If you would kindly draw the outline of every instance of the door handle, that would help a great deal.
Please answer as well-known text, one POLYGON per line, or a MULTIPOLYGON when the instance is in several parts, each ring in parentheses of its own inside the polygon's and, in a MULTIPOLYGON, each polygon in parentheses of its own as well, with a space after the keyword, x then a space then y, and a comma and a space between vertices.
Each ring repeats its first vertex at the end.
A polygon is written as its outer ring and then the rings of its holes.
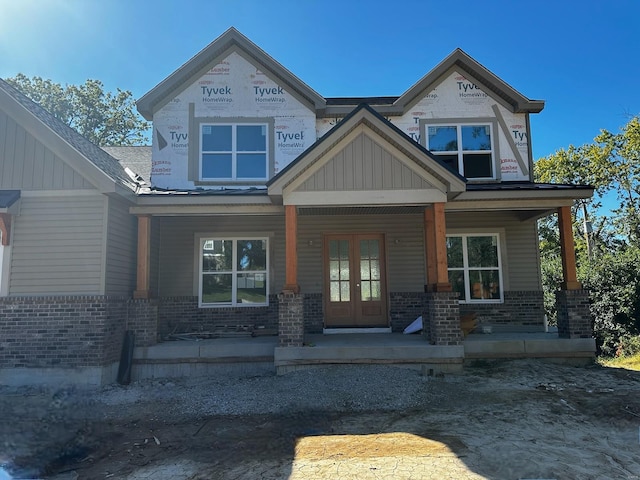
POLYGON ((359 287, 360 287, 360 283, 356 283, 356 286, 359 287))

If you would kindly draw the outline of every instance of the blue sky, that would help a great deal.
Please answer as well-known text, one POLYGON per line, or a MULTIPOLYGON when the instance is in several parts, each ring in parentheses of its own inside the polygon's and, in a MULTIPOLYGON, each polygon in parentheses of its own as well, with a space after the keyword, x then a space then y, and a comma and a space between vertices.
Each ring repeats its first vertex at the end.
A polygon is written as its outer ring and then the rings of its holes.
POLYGON ((30 76, 36 75, 62 83, 81 83, 90 78, 102 80, 109 91, 117 87, 132 91, 137 99, 233 25, 324 97, 400 95, 458 46, 528 98, 546 100, 546 107, 540 114, 532 115, 532 145, 535 159, 552 153, 559 148, 591 142, 601 128, 617 131, 631 115, 640 114, 640 0, 593 1, 543 1, 519 2, 511 0, 466 1, 286 0, 0 0, 0 77, 7 78, 20 72, 30 76))

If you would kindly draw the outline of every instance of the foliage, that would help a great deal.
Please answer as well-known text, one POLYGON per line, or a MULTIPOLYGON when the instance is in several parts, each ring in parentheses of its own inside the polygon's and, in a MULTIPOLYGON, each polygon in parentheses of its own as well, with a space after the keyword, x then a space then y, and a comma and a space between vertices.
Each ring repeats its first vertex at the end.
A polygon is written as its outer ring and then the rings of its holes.
MULTIPOLYGON (((616 134, 604 130, 589 144, 578 147, 570 146, 535 162, 535 179, 540 182, 592 185, 595 191, 593 199, 576 201, 573 207, 574 221, 573 227, 578 267, 578 279, 590 291, 591 311, 594 321, 594 331, 601 353, 608 355, 632 354, 640 351, 640 241, 640 118, 635 116, 616 134), (620 206, 611 209, 610 216, 600 214, 602 197, 615 192, 620 206), (583 231, 587 219, 592 227, 587 240, 583 231)), ((539 230, 543 285, 545 296, 545 310, 551 321, 555 319, 555 293, 562 279, 556 215, 539 220, 539 230)))
POLYGON ((630 370, 640 371, 640 340, 636 339, 637 347, 635 351, 637 353, 631 353, 624 356, 614 357, 600 357, 599 362, 603 367, 622 368, 630 370))
POLYGON ((6 81, 21 91, 28 97, 38 103, 56 117, 73 128, 90 141, 100 146, 127 145, 137 145, 146 143, 145 134, 150 125, 140 117, 135 109, 135 102, 131 92, 119 89, 115 92, 105 92, 102 81, 89 79, 82 85, 62 85, 37 76, 29 78, 21 73, 6 81))
POLYGON ((640 249, 633 247, 626 247, 606 253, 590 261, 584 257, 580 265, 578 276, 586 289, 590 290, 591 306, 591 312, 595 322, 594 331, 598 345, 602 354, 609 356, 624 353, 626 344, 630 344, 630 339, 640 333, 640 249))

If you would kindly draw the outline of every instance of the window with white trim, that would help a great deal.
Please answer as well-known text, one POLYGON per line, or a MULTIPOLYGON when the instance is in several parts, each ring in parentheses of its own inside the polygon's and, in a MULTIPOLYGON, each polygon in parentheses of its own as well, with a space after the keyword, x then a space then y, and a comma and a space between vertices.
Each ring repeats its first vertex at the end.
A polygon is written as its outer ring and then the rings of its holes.
POLYGON ((203 238, 200 242, 200 277, 199 294, 200 306, 264 306, 268 304, 268 238, 203 238))
POLYGON ((493 125, 489 123, 475 124, 442 125, 430 124, 426 125, 426 148, 443 162, 468 179, 494 179, 496 175, 494 155, 495 148, 493 142, 493 125))
POLYGON ((460 235, 447 235, 446 243, 447 247, 448 277, 454 291, 460 293, 459 300, 464 303, 485 302, 502 302, 503 289, 499 235, 495 234, 462 234, 460 235))
POLYGON ((269 163, 268 125, 264 123, 201 123, 199 134, 199 176, 201 181, 233 181, 242 180, 255 181, 268 179, 269 163))

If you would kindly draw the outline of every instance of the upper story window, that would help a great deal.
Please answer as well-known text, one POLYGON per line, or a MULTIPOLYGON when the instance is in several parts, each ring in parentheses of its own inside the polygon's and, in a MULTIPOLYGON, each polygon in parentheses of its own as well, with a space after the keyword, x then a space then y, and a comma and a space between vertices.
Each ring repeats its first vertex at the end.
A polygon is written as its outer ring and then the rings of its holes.
POLYGON ((264 123, 201 123, 200 128, 200 180, 206 181, 267 180, 269 169, 269 156, 268 125, 264 123))
POLYGON ((469 179, 496 179, 496 159, 497 158, 494 135, 494 126, 492 122, 462 123, 443 123, 436 124, 430 123, 426 125, 426 148, 454 170, 469 179))
POLYGON ((274 136, 274 119, 266 117, 195 117, 195 104, 189 104, 189 138, 196 141, 188 141, 188 178, 197 186, 232 186, 236 185, 249 186, 257 186, 262 185, 273 176, 275 167, 274 136))

